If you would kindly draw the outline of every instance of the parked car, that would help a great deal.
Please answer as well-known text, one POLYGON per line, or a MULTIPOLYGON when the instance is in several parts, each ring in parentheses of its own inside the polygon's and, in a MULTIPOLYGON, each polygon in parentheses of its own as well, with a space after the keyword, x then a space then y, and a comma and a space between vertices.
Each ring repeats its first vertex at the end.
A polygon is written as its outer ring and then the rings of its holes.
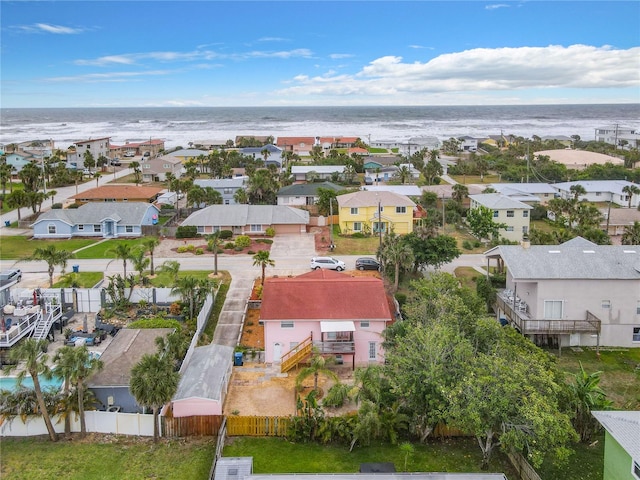
POLYGON ((88 176, 92 176, 93 174, 90 169, 86 168, 83 171, 83 175, 88 176))
POLYGON ((134 151, 128 151, 124 153, 123 156, 128 158, 136 156, 134 151))
POLYGON ((20 282, 22 277, 22 273, 20 269, 11 269, 0 272, 0 285, 4 285, 14 281, 20 282))
POLYGON ((112 159, 110 163, 113 166, 121 166, 121 162, 120 159, 116 158, 114 159, 112 159))
POLYGON ((380 270, 380 264, 376 259, 366 257, 362 257, 357 259, 355 265, 356 269, 363 271, 364 270, 380 270))
POLYGON ((150 157, 150 153, 151 152, 147 151, 145 152, 144 152, 143 156, 146 157, 150 157))
POLYGON ((316 270, 321 268, 326 269, 330 269, 339 271, 343 271, 346 266, 344 262, 340 260, 336 259, 332 257, 315 257, 311 259, 311 269, 316 270))

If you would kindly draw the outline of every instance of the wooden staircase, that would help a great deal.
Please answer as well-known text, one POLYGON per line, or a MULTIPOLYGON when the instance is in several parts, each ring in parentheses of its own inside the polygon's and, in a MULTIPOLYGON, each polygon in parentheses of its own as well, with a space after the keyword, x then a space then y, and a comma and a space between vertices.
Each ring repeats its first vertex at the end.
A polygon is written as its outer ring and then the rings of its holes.
POLYGON ((283 355, 281 359, 281 373, 286 373, 295 367, 304 360, 311 355, 313 345, 312 336, 308 336, 305 340, 283 355))

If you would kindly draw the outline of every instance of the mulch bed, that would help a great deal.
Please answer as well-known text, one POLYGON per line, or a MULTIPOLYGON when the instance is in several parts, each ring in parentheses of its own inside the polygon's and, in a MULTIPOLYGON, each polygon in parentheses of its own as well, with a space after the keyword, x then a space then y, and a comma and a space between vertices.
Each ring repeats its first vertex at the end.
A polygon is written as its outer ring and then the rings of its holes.
MULTIPOLYGON (((260 242, 252 241, 251 245, 241 250, 231 249, 223 249, 223 254, 232 255, 245 255, 251 252, 256 253, 265 250, 270 251, 272 245, 260 242)), ((207 249, 207 244, 197 244, 185 241, 183 245, 193 244, 195 249, 201 248, 203 251, 203 255, 213 256, 213 252, 208 250, 207 249)), ((178 247, 170 249, 175 253, 179 255, 195 255, 194 251, 182 252, 178 252, 178 247)))

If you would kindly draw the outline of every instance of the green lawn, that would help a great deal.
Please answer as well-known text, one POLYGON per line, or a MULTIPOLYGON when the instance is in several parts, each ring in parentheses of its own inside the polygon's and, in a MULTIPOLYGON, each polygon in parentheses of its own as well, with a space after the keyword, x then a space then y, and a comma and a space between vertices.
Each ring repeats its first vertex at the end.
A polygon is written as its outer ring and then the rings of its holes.
POLYGON ((68 273, 62 277, 59 281, 53 284, 53 288, 67 288, 71 287, 73 282, 77 281, 79 288, 93 288, 98 282, 104 278, 104 272, 100 271, 101 272, 90 272, 68 273))
MULTIPOLYGON (((9 183, 7 183, 5 193, 4 191, 5 198, 12 192, 10 191, 22 190, 24 189, 24 185, 20 182, 21 183, 15 183, 10 187, 9 183)), ((10 211, 14 209, 8 206, 7 202, 2 202, 2 208, 0 211, 0 213, 5 213, 10 211)), ((1 191, 0 194, 2 193, 1 191)))
MULTIPOLYGON (((353 451, 349 452, 348 446, 325 446, 314 444, 295 444, 279 438, 263 438, 233 437, 230 445, 225 446, 223 456, 253 456, 254 473, 340 473, 357 473, 361 463, 372 462, 394 462, 397 471, 404 471, 404 455, 398 446, 385 444, 366 447, 355 447, 353 451)), ((413 472, 480 472, 481 458, 480 450, 475 439, 465 438, 431 442, 425 445, 414 445, 415 453, 408 459, 406 471, 413 472)), ((513 479, 517 477, 507 457, 499 453, 494 456, 490 466, 489 472, 503 472, 513 479)))
POLYGON ((163 440, 156 445, 150 440, 110 435, 88 437, 84 442, 79 440, 52 442, 48 440, 30 439, 2 439, 2 460, 0 472, 0 478, 16 480, 142 480, 155 479, 159 480, 206 479, 212 464, 215 451, 215 439, 194 437, 187 439, 163 440))
POLYGON ((574 453, 565 465, 559 466, 554 465, 552 461, 546 461, 536 470, 543 480, 553 480, 557 479, 572 480, 602 480, 604 467, 604 436, 600 436, 597 441, 590 444, 576 444, 571 447, 574 451, 574 453))
POLYGON ((118 244, 129 244, 133 249, 143 244, 144 238, 139 238, 135 239, 109 240, 97 244, 94 240, 95 245, 79 252, 75 256, 75 258, 82 259, 93 259, 112 258, 116 258, 116 255, 109 250, 115 249, 118 244))
POLYGON ((96 243, 96 239, 80 239, 58 240, 37 240, 24 236, 3 236, 0 249, 0 258, 4 260, 9 259, 23 259, 31 256, 36 248, 44 248, 50 244, 54 244, 58 250, 64 250, 71 251, 96 243))
MULTIPOLYGON (((152 286, 159 288, 164 287, 173 287, 174 283, 172 278, 169 274, 165 273, 158 273, 157 270, 160 264, 155 265, 156 272, 156 276, 151 279, 150 278, 152 286)), ((208 271, 207 270, 185 271, 178 271, 178 277, 183 277, 190 276, 194 277, 198 279, 202 279, 209 278, 209 276, 213 271, 213 260, 212 263, 212 270, 208 271)))

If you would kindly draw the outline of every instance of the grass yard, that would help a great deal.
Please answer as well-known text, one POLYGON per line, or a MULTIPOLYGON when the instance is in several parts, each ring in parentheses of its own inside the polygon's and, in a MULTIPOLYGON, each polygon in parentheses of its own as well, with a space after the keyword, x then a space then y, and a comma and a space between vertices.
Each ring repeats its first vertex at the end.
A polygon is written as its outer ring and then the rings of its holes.
POLYGON ((604 467, 604 436, 600 436, 597 440, 590 445, 584 444, 576 444, 571 447, 575 452, 568 460, 567 464, 560 466, 554 465, 552 461, 546 461, 536 470, 543 480, 553 480, 557 479, 572 480, 602 480, 604 467))
POLYGON ((489 187, 491 183, 502 183, 500 175, 492 174, 486 174, 482 181, 479 175, 451 175, 451 179, 452 178, 459 183, 464 184, 486 184, 486 187, 489 187))
MULTIPOLYGON (((86 246, 96 243, 96 239, 80 239, 58 240, 41 240, 31 239, 25 236, 3 236, 0 249, 0 257, 2 260, 13 259, 23 259, 31 256, 36 248, 45 248, 50 244, 54 244, 58 250, 62 250, 73 251, 86 246)), ((91 257, 76 257, 79 258, 93 258, 91 257)))
MULTIPOLYGON (((162 273, 156 272, 160 265, 155 265, 156 275, 150 279, 153 287, 161 288, 164 287, 173 287, 174 283, 172 277, 167 273, 162 273)), ((180 278, 188 276, 194 277, 199 280, 202 279, 210 279, 209 275, 211 275, 213 271, 201 270, 187 270, 185 271, 178 271, 178 277, 180 278)), ((230 280, 228 273, 219 271, 219 273, 224 275, 220 278, 230 280)))
MULTIPOLYGON (((5 198, 12 192, 10 191, 24 190, 24 186, 21 182, 17 183, 14 182, 11 187, 7 182, 6 188, 4 192, 5 198)), ((10 207, 9 206, 5 200, 3 203, 2 201, 2 208, 0 211, 0 213, 5 213, 10 211, 14 209, 10 207)))
POLYGON ((339 235, 339 226, 334 225, 333 238, 333 242, 336 247, 332 253, 336 255, 375 255, 379 246, 380 239, 378 235, 373 235, 361 238, 356 238, 349 236, 343 236, 339 235))
POLYGON ((74 258, 81 259, 93 259, 116 258, 115 253, 109 251, 115 249, 118 244, 127 244, 131 246, 131 248, 135 248, 143 244, 144 238, 137 238, 135 239, 109 240, 98 243, 94 240, 95 245, 91 247, 76 253, 74 258))
POLYGON ((53 284, 53 288, 70 288, 76 282, 79 288, 91 288, 104 278, 104 272, 100 271, 101 272, 89 272, 69 273, 61 277, 58 281, 53 284))
MULTIPOLYGON (((253 456, 254 473, 357 473, 361 463, 372 462, 394 462, 397 471, 420 472, 480 472, 481 458, 480 450, 474 438, 452 439, 434 441, 428 444, 414 444, 415 451, 407 460, 407 466, 405 470, 405 456, 398 445, 381 444, 368 447, 355 447, 351 453, 347 446, 325 446, 312 443, 306 444, 295 444, 279 438, 263 438, 231 437, 223 452, 223 456, 253 456)), ((505 472, 509 478, 518 478, 506 456, 499 453, 493 456, 489 472, 505 472)))
POLYGON ((132 480, 161 479, 165 480, 206 479, 212 464, 215 451, 215 439, 194 437, 189 439, 162 440, 155 446, 152 440, 108 435, 90 435, 85 440, 61 441, 54 443, 49 440, 29 439, 2 439, 2 463, 0 471, 0 478, 16 480, 119 480, 123 479, 132 480))

